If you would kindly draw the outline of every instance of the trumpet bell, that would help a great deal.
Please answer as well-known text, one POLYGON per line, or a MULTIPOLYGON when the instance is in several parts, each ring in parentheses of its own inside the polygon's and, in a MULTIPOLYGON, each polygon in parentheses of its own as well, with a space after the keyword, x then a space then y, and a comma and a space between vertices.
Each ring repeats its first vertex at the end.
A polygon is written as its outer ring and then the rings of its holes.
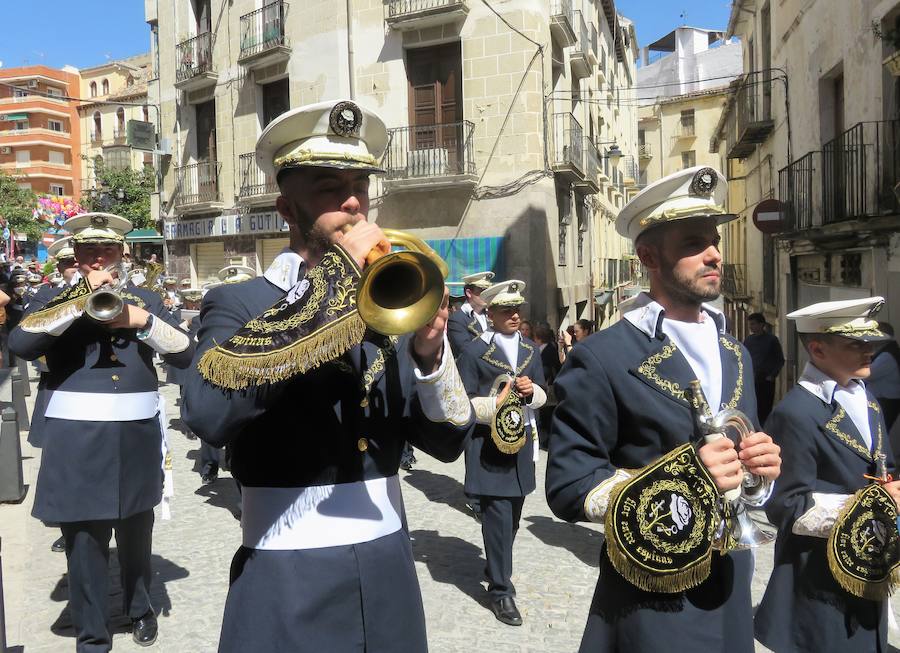
POLYGON ((110 290, 101 290, 96 291, 90 295, 85 306, 85 313, 94 320, 101 322, 106 322, 114 319, 120 315, 124 309, 124 300, 116 293, 110 290))
POLYGON ((365 268, 357 296, 357 306, 360 316, 369 328, 383 335, 394 336, 412 332, 427 324, 437 313, 443 301, 445 274, 428 254, 416 251, 407 250, 387 254, 365 268))
POLYGON ((736 512, 732 534, 735 540, 735 549, 749 549, 767 545, 773 543, 776 537, 773 533, 763 530, 751 517, 744 504, 739 502, 734 504, 736 512))

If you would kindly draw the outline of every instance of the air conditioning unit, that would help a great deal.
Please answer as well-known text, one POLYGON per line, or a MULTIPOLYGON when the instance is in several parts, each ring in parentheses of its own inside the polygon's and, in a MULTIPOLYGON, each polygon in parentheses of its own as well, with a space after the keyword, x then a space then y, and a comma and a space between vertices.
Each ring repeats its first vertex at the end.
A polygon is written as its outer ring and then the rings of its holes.
POLYGON ((0 114, 0 121, 7 121, 8 119, 8 114, 0 114))
POLYGON ((38 86, 38 80, 34 79, 28 81, 28 87, 31 88, 37 88, 38 86))
POLYGON ((0 148, 0 154, 11 154, 12 152, 12 147, 8 146, 3 146, 1 147, 0 148))

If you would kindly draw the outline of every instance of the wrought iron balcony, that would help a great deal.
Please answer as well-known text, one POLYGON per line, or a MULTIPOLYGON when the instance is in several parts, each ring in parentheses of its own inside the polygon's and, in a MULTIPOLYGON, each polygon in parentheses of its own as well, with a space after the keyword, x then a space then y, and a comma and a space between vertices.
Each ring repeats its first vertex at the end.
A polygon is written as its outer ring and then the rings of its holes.
POLYGON ((640 159, 649 159, 653 157, 652 149, 652 145, 650 143, 638 144, 638 151, 640 159))
POLYGON ((695 122, 692 120, 683 120, 678 122, 673 131, 672 138, 674 140, 688 140, 696 138, 696 131, 695 122))
POLYGON ((623 172, 623 183, 625 186, 634 187, 636 186, 640 177, 640 168, 634 156, 630 155, 622 156, 621 165, 623 172))
POLYGON ((402 188, 417 188, 432 189, 436 187, 464 184, 474 184, 477 180, 473 145, 474 124, 468 121, 432 125, 399 127, 388 130, 390 139, 382 164, 386 171, 384 183, 396 190, 402 188))
POLYGON ((823 146, 822 155, 823 189, 823 224, 829 224, 848 220, 869 218, 898 213, 898 200, 895 192, 900 176, 900 120, 876 122, 860 122, 823 146))
POLYGON ((727 156, 732 159, 743 159, 753 153, 757 145, 766 141, 774 128, 771 107, 771 97, 772 81, 769 73, 748 73, 737 83, 733 92, 734 102, 730 110, 728 130, 729 138, 727 156))
POLYGON ((285 21, 288 10, 288 4, 282 0, 275 0, 265 4, 262 8, 240 17, 240 52, 237 62, 251 70, 289 59, 291 50, 285 32, 285 21))
POLYGON ((558 113, 553 115, 553 147, 551 167, 556 172, 572 178, 573 182, 584 178, 583 148, 583 132, 582 127, 572 113, 558 113))
POLYGON ((257 165, 255 152, 239 155, 239 177, 240 181, 239 196, 240 200, 251 200, 251 198, 264 199, 268 200, 270 195, 277 194, 279 190, 274 176, 265 174, 257 165))
POLYGON ((213 49, 215 38, 213 34, 208 31, 176 45, 176 88, 184 90, 193 90, 216 84, 217 77, 213 61, 213 49))
POLYGON ((577 78, 585 78, 591 75, 591 64, 589 58, 589 51, 590 47, 589 32, 581 11, 577 10, 574 13, 574 25, 577 30, 577 39, 570 53, 570 63, 573 75, 577 78))
POLYGON ((219 175, 222 163, 212 161, 192 164, 175 168, 177 182, 175 206, 184 212, 199 211, 209 208, 221 203, 221 197, 219 181, 219 175))
POLYGON ((404 30, 419 29, 426 27, 463 20, 469 12, 468 0, 388 0, 385 7, 385 22, 394 29, 404 30))
POLYGON ((556 40, 561 47, 569 47, 575 44, 577 36, 574 28, 575 24, 571 0, 551 0, 550 13, 550 27, 552 38, 556 40))
POLYGON ((822 183, 821 152, 815 151, 807 154, 779 171, 779 197, 783 204, 788 215, 788 229, 796 231, 806 230, 821 225, 822 183))
POLYGON ((729 264, 727 263, 722 265, 722 291, 729 299, 737 301, 745 300, 750 298, 747 285, 746 274, 746 266, 743 264, 729 264))
POLYGON ((584 155, 584 178, 575 182, 575 186, 581 188, 583 192, 590 194, 595 194, 599 192, 600 188, 600 181, 599 177, 600 165, 600 157, 596 145, 589 138, 585 138, 583 147, 584 155))
POLYGON ((127 145, 127 131, 124 126, 114 130, 113 141, 113 145, 127 145))

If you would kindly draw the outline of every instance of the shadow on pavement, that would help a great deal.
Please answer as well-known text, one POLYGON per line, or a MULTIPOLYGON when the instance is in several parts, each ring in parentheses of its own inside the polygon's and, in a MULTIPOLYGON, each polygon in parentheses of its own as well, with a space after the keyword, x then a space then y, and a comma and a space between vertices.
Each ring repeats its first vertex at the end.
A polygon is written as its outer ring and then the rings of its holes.
POLYGON ((419 469, 413 469, 403 477, 406 482, 424 494, 429 501, 443 503, 472 518, 472 513, 466 506, 466 499, 462 483, 451 477, 419 469))
POLYGON ((179 432, 188 439, 195 440, 196 436, 180 418, 171 417, 167 429, 179 432))
POLYGON ((579 525, 555 520, 549 517, 541 516, 530 516, 523 520, 531 523, 526 527, 531 533, 545 544, 566 549, 586 565, 598 568, 601 547, 603 542, 602 534, 594 530, 579 525))
POLYGON ((195 490, 195 494, 206 498, 205 503, 214 507, 223 508, 229 511, 235 519, 240 519, 241 511, 241 496, 234 479, 227 477, 220 477, 215 481, 209 485, 204 486, 200 484, 200 479, 198 475, 197 482, 199 487, 195 490))
MULTIPOLYGON (((158 616, 169 616, 172 606, 165 583, 186 578, 190 572, 186 569, 163 557, 153 553, 151 560, 153 575, 150 588, 151 603, 158 616)), ((120 580, 120 573, 116 549, 110 548, 109 580, 109 592, 108 607, 110 612, 109 625, 111 634, 131 632, 131 621, 124 613, 122 607, 123 595, 120 580)), ((51 632, 62 637, 75 637, 75 632, 67 605, 50 628, 51 632)), ((68 576, 63 573, 50 595, 51 600, 58 602, 68 602, 68 576)))
POLYGON ((412 549, 415 561, 424 563, 427 567, 431 578, 437 582, 452 585, 486 609, 488 605, 488 595, 481 583, 483 578, 485 561, 480 547, 455 536, 443 536, 432 530, 417 530, 410 533, 412 549))

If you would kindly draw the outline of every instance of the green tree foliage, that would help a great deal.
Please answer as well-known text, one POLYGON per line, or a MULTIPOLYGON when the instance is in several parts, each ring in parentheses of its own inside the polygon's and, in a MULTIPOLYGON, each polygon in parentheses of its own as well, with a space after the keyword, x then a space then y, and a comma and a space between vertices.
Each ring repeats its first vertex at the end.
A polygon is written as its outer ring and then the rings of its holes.
POLYGON ((0 215, 7 223, 11 230, 21 234, 26 234, 29 240, 35 241, 39 239, 47 225, 34 218, 34 212, 37 205, 37 197, 31 190, 18 187, 16 179, 0 171, 0 215))
POLYGON ((129 168, 122 169, 110 168, 97 161, 95 168, 96 187, 93 195, 86 193, 81 200, 82 206, 88 211, 102 211, 119 215, 126 218, 132 222, 134 229, 146 229, 155 227, 155 223, 150 214, 150 196, 155 186, 155 175, 153 169, 147 166, 138 172, 129 168))

